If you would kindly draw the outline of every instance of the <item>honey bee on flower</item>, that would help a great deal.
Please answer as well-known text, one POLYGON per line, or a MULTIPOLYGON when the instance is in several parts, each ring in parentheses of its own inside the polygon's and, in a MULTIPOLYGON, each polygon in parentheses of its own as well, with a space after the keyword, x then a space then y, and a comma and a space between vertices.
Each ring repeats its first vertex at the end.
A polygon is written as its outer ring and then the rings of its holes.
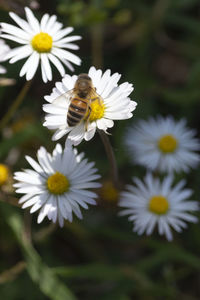
POLYGON ((50 96, 45 96, 45 100, 50 103, 44 105, 43 109, 46 113, 44 125, 50 129, 56 130, 52 139, 56 141, 68 133, 68 139, 72 141, 73 144, 78 145, 84 138, 87 142, 94 137, 97 128, 106 132, 107 132, 107 129, 114 126, 113 120, 123 120, 131 118, 136 107, 137 103, 129 98, 130 93, 133 91, 133 85, 127 82, 117 85, 121 75, 117 73, 111 74, 110 70, 103 72, 92 67, 87 74, 76 76, 65 75, 62 81, 57 83, 50 96), (83 83, 82 89, 85 90, 82 94, 80 87, 83 83), (75 103, 74 98, 78 98, 75 103), (83 80, 82 76, 86 79, 83 80), (71 94, 73 90, 73 95, 71 94))
MULTIPOLYGON (((96 90, 93 85, 92 82, 91 78, 86 74, 82 73, 78 77, 75 83, 75 85, 73 89, 69 91, 64 95, 60 96, 62 97, 66 97, 70 96, 70 104, 68 109, 67 118, 67 122, 70 128, 71 127, 78 125, 82 120, 85 120, 85 127, 87 131, 87 125, 89 121, 90 116, 92 112, 92 102, 97 101, 98 101, 99 105, 103 107, 103 104, 101 98, 96 94, 96 90)), ((58 97, 53 103, 54 104, 58 101, 59 101, 58 97)))

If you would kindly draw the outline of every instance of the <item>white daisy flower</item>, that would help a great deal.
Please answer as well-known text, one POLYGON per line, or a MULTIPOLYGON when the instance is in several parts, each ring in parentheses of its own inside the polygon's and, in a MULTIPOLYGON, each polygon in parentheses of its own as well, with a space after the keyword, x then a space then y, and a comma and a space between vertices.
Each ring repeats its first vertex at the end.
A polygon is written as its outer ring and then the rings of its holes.
POLYGON ((71 96, 70 92, 73 91, 78 76, 74 76, 66 75, 61 82, 57 82, 50 96, 45 96, 45 100, 50 103, 43 106, 43 110, 48 113, 45 117, 45 121, 43 125, 51 129, 57 130, 51 139, 58 140, 66 134, 68 134, 68 138, 76 145, 80 143, 84 139, 87 141, 93 138, 97 128, 106 132, 108 128, 112 128, 114 124, 113 120, 124 120, 132 117, 132 112, 136 107, 137 103, 128 97, 133 90, 133 85, 127 82, 117 85, 121 75, 117 73, 111 74, 110 69, 103 73, 100 69, 98 70, 93 67, 89 69, 88 75, 92 81, 93 87, 98 99, 94 96, 91 96, 91 104, 90 102, 91 112, 88 120, 87 129, 85 118, 84 118, 75 126, 69 126, 67 122, 67 117, 69 106, 71 102, 71 96))
POLYGON ((78 218, 82 218, 80 206, 88 210, 88 203, 93 205, 96 203, 94 199, 98 196, 93 192, 86 189, 91 188, 97 188, 102 185, 94 181, 101 177, 96 173, 97 169, 94 166, 93 162, 88 163, 88 159, 83 159, 84 153, 78 154, 69 144, 63 151, 61 145, 57 144, 51 156, 42 146, 38 151, 37 156, 38 162, 26 155, 26 159, 34 170, 26 169, 22 172, 15 172, 14 177, 18 182, 14 184, 17 193, 25 194, 19 201, 19 203, 23 203, 22 208, 32 207, 29 212, 32 213, 39 210, 37 222, 41 223, 46 216, 55 223, 57 220, 62 227, 65 219, 71 222, 73 218, 72 213, 74 213, 78 218))
POLYGON ((187 122, 183 119, 176 121, 170 116, 164 118, 159 115, 156 119, 152 118, 146 121, 140 120, 137 125, 135 125, 128 130, 125 139, 125 143, 130 151, 131 156, 134 163, 140 164, 152 170, 163 172, 171 172, 175 171, 178 172, 182 171, 187 172, 192 168, 197 167, 200 157, 196 151, 200 149, 200 141, 195 137, 196 131, 185 126, 187 122))
MULTIPOLYGON (((9 52, 10 48, 5 42, 3 39, 0 39, 0 62, 4 61, 6 59, 4 59, 7 53, 9 52)), ((0 74, 2 74, 6 73, 6 68, 4 68, 4 67, 0 65, 0 74)))
POLYGON ((120 198, 119 206, 125 208, 119 215, 129 215, 129 221, 133 221, 134 226, 132 230, 140 235, 144 233, 151 235, 156 225, 158 226, 158 231, 160 235, 165 235, 168 240, 171 241, 173 237, 172 236, 171 227, 178 232, 181 232, 183 228, 187 227, 186 221, 194 223, 198 222, 198 218, 189 213, 200 210, 197 201, 188 201, 187 199, 191 196, 192 192, 190 189, 183 189, 185 182, 184 180, 181 181, 172 188, 173 175, 167 175, 161 183, 159 179, 154 179, 150 173, 145 176, 144 183, 139 178, 133 178, 135 185, 127 185, 127 191, 122 192, 120 198))
POLYGON ((28 57, 20 72, 20 76, 26 75, 26 80, 32 79, 41 60, 41 69, 43 81, 46 82, 52 79, 52 72, 50 62, 56 67, 62 76, 64 76, 65 72, 63 65, 67 66, 71 70, 73 70, 72 64, 80 65, 81 61, 79 57, 64 49, 68 49, 77 50, 79 47, 72 42, 80 39, 80 36, 66 36, 73 31, 72 27, 63 28, 62 24, 56 21, 57 17, 55 15, 51 16, 45 13, 40 22, 37 20, 30 9, 26 6, 25 10, 27 21, 22 19, 13 12, 10 13, 10 17, 16 22, 19 27, 5 23, 1 23, 1 29, 3 33, 1 37, 14 41, 22 45, 10 51, 5 58, 5 60, 10 59, 9 63, 14 63, 17 61, 28 57))

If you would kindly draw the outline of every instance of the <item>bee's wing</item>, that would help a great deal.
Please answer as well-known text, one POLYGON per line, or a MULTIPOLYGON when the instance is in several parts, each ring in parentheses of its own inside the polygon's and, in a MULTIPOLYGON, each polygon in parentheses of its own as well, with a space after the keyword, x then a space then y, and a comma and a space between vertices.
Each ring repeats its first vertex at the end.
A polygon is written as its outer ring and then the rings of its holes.
POLYGON ((73 89, 71 90, 70 90, 65 93, 64 93, 53 100, 52 103, 55 104, 59 103, 59 104, 63 102, 65 102, 65 98, 71 99, 74 93, 74 89, 73 89))

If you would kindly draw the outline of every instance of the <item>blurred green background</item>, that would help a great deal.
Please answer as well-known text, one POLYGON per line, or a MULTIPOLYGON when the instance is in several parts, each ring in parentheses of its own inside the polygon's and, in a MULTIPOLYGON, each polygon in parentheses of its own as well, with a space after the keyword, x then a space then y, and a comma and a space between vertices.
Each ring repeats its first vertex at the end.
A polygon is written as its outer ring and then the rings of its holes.
MULTIPOLYGON (((36 224, 37 213, 32 216, 18 207, 13 190, 2 189, 0 193, 0 298, 8 300, 42 300, 49 299, 58 300, 85 299, 89 300, 172 299, 194 300, 200 299, 200 238, 199 225, 191 225, 181 234, 174 233, 174 241, 170 243, 155 233, 150 237, 139 237, 132 232, 132 225, 124 218, 118 218, 117 199, 109 199, 105 191, 110 182, 107 158, 98 135, 89 142, 84 142, 78 147, 79 151, 85 151, 88 158, 95 161, 106 187, 99 194, 98 206, 92 207, 87 211, 83 211, 84 219, 80 221, 75 218, 72 224, 66 222, 63 230, 45 220, 40 226, 36 224)), ((0 0, 0 21, 14 24, 7 13, 12 10, 24 18, 24 6, 29 6, 39 18, 45 13, 56 14, 64 26, 74 26, 74 34, 81 34, 82 40, 78 43, 81 49, 75 52, 82 58, 82 66, 74 68, 76 73, 87 72, 91 65, 121 73, 121 82, 128 81, 134 84, 135 89, 131 97, 138 105, 131 120, 115 122, 110 139, 116 155, 122 187, 131 181, 132 176, 142 176, 146 173, 142 167, 132 166, 123 142, 123 136, 128 126, 140 118, 159 115, 173 115, 175 119, 186 118, 189 126, 200 130, 199 114, 200 104, 200 2, 196 0, 162 0, 158 1, 144 0, 96 0, 90 1, 70 0, 44 1, 0 0)), ((46 84, 42 82, 40 72, 34 79, 28 95, 11 120, 1 133, 0 146, 0 163, 8 164, 12 172, 28 166, 23 156, 27 154, 34 157, 41 144, 51 152, 55 145, 51 140, 52 133, 42 126, 44 115, 42 110, 43 96, 49 94, 57 81, 62 80, 55 69, 53 81, 46 84)), ((16 79, 16 84, 11 87, 0 87, 0 113, 2 118, 24 85, 26 79, 18 77, 23 61, 13 64, 4 63, 7 68, 6 77, 16 79)), ((194 190, 193 200, 200 200, 200 170, 196 169, 186 176, 180 173, 175 179, 186 177, 188 186, 194 190)), ((13 42, 8 42, 10 46, 15 46, 13 42)), ((64 145, 65 137, 60 142, 64 145)))

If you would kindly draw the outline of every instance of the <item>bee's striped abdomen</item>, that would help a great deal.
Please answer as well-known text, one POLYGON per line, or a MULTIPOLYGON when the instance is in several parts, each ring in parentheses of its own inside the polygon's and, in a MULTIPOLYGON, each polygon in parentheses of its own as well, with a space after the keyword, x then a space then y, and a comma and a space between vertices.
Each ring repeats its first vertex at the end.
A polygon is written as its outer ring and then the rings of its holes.
POLYGON ((67 115, 67 122, 70 127, 77 125, 84 117, 86 115, 88 107, 88 104, 87 100, 82 99, 78 98, 73 98, 69 106, 68 112, 67 115))

